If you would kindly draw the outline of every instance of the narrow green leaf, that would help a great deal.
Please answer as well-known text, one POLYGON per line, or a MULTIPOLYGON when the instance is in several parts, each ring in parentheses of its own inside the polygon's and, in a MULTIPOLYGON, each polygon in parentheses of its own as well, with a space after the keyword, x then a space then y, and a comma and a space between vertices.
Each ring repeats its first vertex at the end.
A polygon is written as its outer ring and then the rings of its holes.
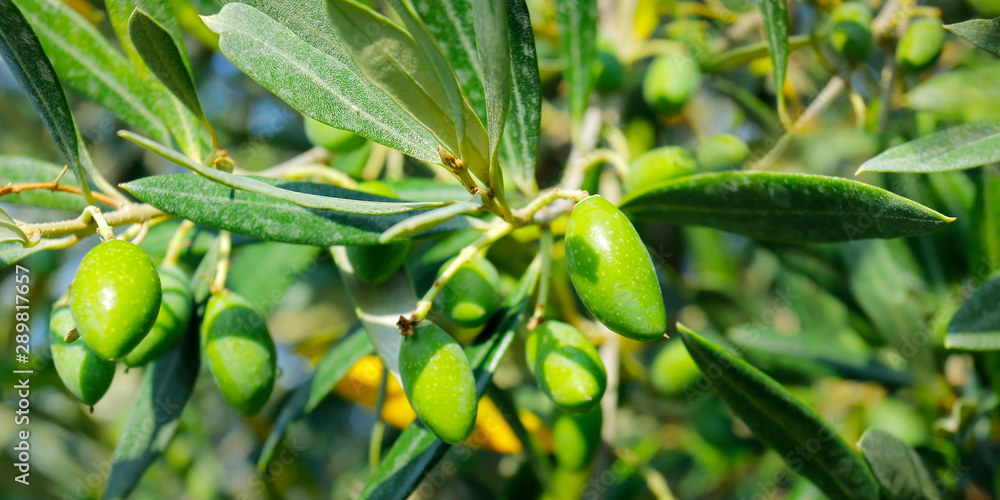
POLYGON ((763 18, 763 23, 765 38, 772 61, 775 88, 778 104, 779 114, 784 117, 786 107, 783 89, 786 76, 789 48, 789 28, 788 23, 787 0, 762 0, 759 5, 763 18))
MULTIPOLYGON (((42 183, 54 181, 63 170, 63 166, 28 157, 0 155, 0 178, 4 184, 8 182, 13 184, 30 183, 42 183)), ((0 199, 4 203, 37 206, 72 211, 78 213, 82 212, 86 207, 86 203, 81 195, 73 193, 54 191, 43 189, 34 189, 15 194, 7 194, 0 199)), ((78 182, 70 176, 63 176, 60 180, 60 184, 71 186, 79 186, 78 182)))
POLYGON ((254 2, 253 6, 242 3, 227 3, 217 15, 202 17, 207 26, 220 36, 220 49, 225 56, 248 75, 297 110, 319 121, 335 127, 353 131, 376 142, 401 151, 418 159, 434 163, 441 162, 437 150, 438 142, 430 132, 408 115, 384 93, 369 82, 350 57, 339 34, 331 26, 322 0, 296 0, 288 2, 254 2))
POLYGON ((949 324, 945 340, 945 346, 950 349, 957 349, 979 351, 1000 350, 1000 310, 997 306, 1000 301, 1000 278, 994 278, 987 281, 968 298, 953 316, 949 324))
POLYGON ((405 111, 432 134, 440 144, 456 156, 462 156, 456 125, 450 114, 445 93, 435 77, 433 71, 426 71, 430 64, 411 35, 386 18, 367 7, 350 0, 329 0, 327 4, 330 18, 337 28, 353 59, 368 79, 389 96, 405 111))
MULTIPOLYGON (((702 62, 702 71, 706 73, 721 73, 745 65, 770 53, 768 40, 758 43, 740 46, 709 57, 707 61, 702 62)), ((794 52, 802 48, 810 46, 813 41, 813 35, 788 36, 788 53, 794 52)))
POLYGON ((487 122, 485 93, 483 87, 483 76, 476 45, 476 35, 472 10, 472 3, 467 0, 416 0, 414 4, 427 29, 436 40, 456 77, 468 102, 482 122, 487 122))
POLYGON ((166 124, 181 150, 190 157, 200 159, 209 146, 207 136, 197 118, 154 74, 152 70, 146 65, 131 39, 128 30, 128 20, 136 8, 141 9, 167 30, 176 45, 188 71, 190 67, 181 31, 170 0, 104 0, 109 19, 123 49, 134 70, 146 85, 149 92, 155 96, 157 111, 166 124))
POLYGON ((855 449, 845 442, 829 424, 775 381, 747 363, 718 347, 682 325, 677 326, 688 351, 703 373, 711 379, 713 387, 758 439, 778 453, 790 468, 810 480, 834 500, 879 500, 879 487, 874 476, 855 449), (808 460, 803 458, 802 453, 808 453, 808 460))
POLYGON ((128 21, 128 32, 133 45, 145 64, 160 81, 200 120, 205 121, 205 117, 198 98, 195 82, 184 57, 181 53, 183 49, 177 46, 169 32, 148 14, 137 8, 131 14, 128 21))
POLYGON ((873 240, 853 242, 849 245, 842 245, 840 249, 845 263, 851 294, 877 331, 877 335, 901 350, 911 343, 911 337, 921 331, 923 321, 917 298, 923 290, 924 282, 902 263, 912 258, 907 247, 900 242, 873 240))
MULTIPOLYGON (((175 174, 146 177, 127 183, 123 187, 137 198, 181 219, 191 220, 199 224, 265 240, 320 246, 378 244, 379 235, 394 224, 406 219, 409 214, 375 215, 313 209, 261 194, 233 189, 196 175, 175 174)), ((356 201, 369 203, 373 200, 389 200, 381 197, 322 184, 263 178, 251 178, 257 182, 293 193, 328 198, 352 197, 356 201)), ((427 235, 467 228, 469 223, 459 218, 428 230, 427 235)))
POLYGON ((1000 56, 1000 18, 996 19, 974 19, 962 22, 946 25, 944 27, 958 36, 964 39, 983 50, 995 56, 1000 56))
POLYGON ((1000 175, 995 166, 985 166, 981 171, 980 181, 976 185, 976 196, 972 213, 978 214, 971 222, 976 248, 970 263, 974 266, 985 266, 990 272, 1000 268, 1000 175))
POLYGON ((927 173, 966 169, 1000 161, 1000 121, 962 124, 891 148, 863 163, 856 173, 872 171, 883 172, 927 173))
POLYGON ((46 249, 46 239, 38 244, 32 247, 25 247, 19 242, 12 242, 0 243, 0 271, 39 251, 46 249))
POLYGON ((538 152, 541 120, 541 85, 533 31, 525 0, 510 0, 508 7, 508 17, 511 71, 511 103, 504 136, 502 154, 507 165, 514 177, 515 182, 523 192, 532 197, 537 193, 535 173, 538 152))
POLYGON ((511 63, 508 36, 508 22, 507 1, 472 0, 472 6, 479 61, 483 71, 483 81, 487 112, 487 127, 489 138, 489 144, 491 184, 495 187, 503 183, 496 180, 499 171, 498 152, 510 106, 511 63))
POLYGON ((12 217, 0 206, 0 244, 11 242, 16 242, 22 244, 28 244, 28 238, 16 223, 12 217))
MULTIPOLYGON (((400 500, 407 498, 443 457, 450 447, 416 421, 402 433, 382 460, 362 491, 361 498, 393 499, 400 500)), ((540 260, 536 260, 528 269, 504 304, 484 330, 491 334, 482 334, 465 351, 476 376, 477 391, 480 399, 485 392, 497 368, 513 339, 538 280, 540 265, 540 260)))
POLYGON ((99 30, 64 2, 57 0, 15 0, 28 20, 34 28, 47 54, 51 55, 54 68, 63 83, 111 111, 126 122, 161 142, 170 142, 170 132, 159 113, 156 92, 148 87, 133 70, 124 56, 108 42, 99 30))
POLYGON ((556 0, 556 18, 559 31, 560 53, 564 68, 564 73, 568 94, 570 114, 573 122, 578 125, 582 121, 588 102, 593 83, 593 66, 596 55, 596 38, 598 11, 596 0, 556 0))
MULTIPOLYGON (((367 200, 363 198, 343 198, 317 195, 307 192, 298 192, 280 188, 257 179, 227 172, 204 166, 176 151, 143 137, 121 130, 120 136, 156 153, 173 162, 215 182, 232 188, 259 194, 296 204, 308 208, 321 209, 371 215, 378 214, 392 214, 424 208, 431 208, 447 205, 447 202, 408 202, 367 200)), ((377 197, 380 200, 389 198, 377 197)))
POLYGON ((469 202, 460 202, 416 215, 397 223, 388 229, 379 237, 379 241, 383 243, 402 238, 411 238, 432 228, 440 225, 460 215, 472 213, 482 208, 481 197, 469 202))
POLYGON ((331 392, 361 358, 374 352, 374 347, 365 332, 360 329, 354 329, 331 347, 317 364, 313 373, 308 380, 296 388, 286 400, 276 419, 270 434, 263 445, 258 461, 258 470, 264 470, 273 458, 278 446, 292 425, 306 415, 312 412, 331 392))
POLYGON ((425 60, 429 63, 428 67, 443 92, 448 108, 448 115, 454 122, 456 133, 456 140, 460 143, 465 134, 465 124, 464 99, 458 81, 442 51, 424 23, 414 10, 412 3, 408 0, 388 0, 391 6, 402 20, 408 32, 413 38, 425 60))
POLYGON ((868 429, 862 437, 860 444, 864 456, 887 496, 888 500, 937 500, 941 498, 938 490, 938 486, 919 456, 913 449, 890 434, 876 429, 868 429))
POLYGON ((912 88, 904 97, 904 104, 914 110, 927 111, 939 114, 945 119, 968 123, 980 121, 995 120, 1000 118, 1000 101, 994 97, 1000 93, 1000 61, 984 61, 980 64, 964 66, 947 71, 937 73, 912 88))
POLYGON ((879 188, 848 179, 813 175, 764 172, 721 172, 694 175, 666 182, 627 196, 619 207, 628 214, 641 218, 650 218, 675 224, 702 225, 759 239, 792 243, 809 242, 831 242, 875 238, 893 238, 930 232, 954 220, 917 203, 879 188))
MULTIPOLYGON (((86 181, 85 173, 92 169, 89 156, 80 137, 67 100, 54 69, 43 49, 38 38, 25 18, 11 0, 0 0, 0 53, 15 79, 27 95, 59 149, 80 182, 86 181)), ((83 190, 89 194, 89 187, 84 182, 83 190)))
POLYGON ((126 498, 139 482, 144 472, 167 447, 179 423, 181 414, 192 393, 199 369, 198 334, 199 321, 192 321, 184 338, 172 351, 147 367, 124 428, 114 451, 111 468, 103 499, 116 500, 126 498))

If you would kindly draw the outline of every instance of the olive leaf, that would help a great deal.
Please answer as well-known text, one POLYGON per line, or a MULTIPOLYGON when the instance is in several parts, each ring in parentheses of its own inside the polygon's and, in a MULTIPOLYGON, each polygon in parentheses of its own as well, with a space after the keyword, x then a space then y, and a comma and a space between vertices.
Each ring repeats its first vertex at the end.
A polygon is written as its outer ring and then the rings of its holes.
POLYGON ((881 485, 889 500, 937 500, 941 498, 937 484, 917 453, 910 447, 889 433, 875 429, 868 429, 862 437, 860 443, 864 457, 881 485))
MULTIPOLYGON (((451 448, 418 422, 414 422, 402 433, 382 460, 362 491, 361 498, 395 499, 400 500, 407 498, 451 448)), ((465 351, 475 375, 478 397, 482 397, 491 381, 496 370, 513 339, 538 280, 541 261, 536 259, 521 278, 517 286, 484 329, 484 332, 465 351)))
POLYGON ((151 72, 200 120, 205 122, 205 117, 198 97, 195 83, 186 59, 181 53, 183 49, 177 46, 173 38, 167 30, 143 10, 136 8, 129 17, 128 24, 129 36, 135 49, 151 72))
POLYGON ((462 214, 468 214, 478 211, 482 206, 481 198, 476 198, 472 201, 457 203, 415 215, 397 223, 381 234, 378 240, 382 243, 386 243, 395 239, 404 238, 410 238, 442 224, 462 214))
POLYGON ((53 67, 44 51, 38 38, 25 18, 11 0, 0 0, 0 53, 18 84, 25 92, 63 156, 71 166, 85 193, 89 193, 89 187, 85 183, 86 175, 93 170, 90 158, 82 142, 62 87, 53 67))
POLYGON ((421 53, 429 64, 429 68, 443 91, 448 107, 448 116, 453 117, 456 133, 456 139, 460 144, 465 134, 465 121, 464 98, 456 77, 442 51, 424 23, 414 10, 410 0, 389 0, 391 6, 402 20, 408 32, 416 43, 421 53))
POLYGON ((510 55, 508 36, 508 22, 507 1, 472 0, 472 7, 479 61, 483 71, 483 81, 487 113, 487 127, 489 138, 489 149, 491 184, 494 188, 502 189, 503 182, 499 164, 499 147, 503 134, 510 104, 510 82, 511 78, 510 55))
POLYGON ((1000 56, 1000 18, 996 19, 974 19, 943 26, 948 30, 983 50, 995 56, 1000 56))
POLYGON ((0 244, 11 242, 17 242, 23 245, 28 244, 28 238, 10 215, 0 206, 0 244))
POLYGON ((51 55, 54 69, 64 84, 111 111, 130 125, 140 130, 161 142, 170 141, 171 135, 159 109, 159 97, 155 89, 151 89, 133 70, 128 61, 91 23, 65 3, 58 0, 15 0, 34 29, 46 53, 51 55))
POLYGON ((472 11, 472 3, 466 0, 415 0, 414 5, 426 28, 436 41, 451 67, 467 101, 483 123, 487 122, 485 92, 483 86, 483 75, 476 45, 476 36, 472 11))
POLYGON ((765 39, 771 58, 775 90, 777 98, 779 114, 782 117, 786 116, 786 108, 784 92, 784 83, 786 78, 789 49, 789 25, 787 7, 787 0, 763 0, 758 4, 762 14, 765 39))
POLYGON ((380 214, 394 214, 424 208, 433 208, 449 204, 445 202, 415 202, 381 201, 382 197, 375 199, 338 197, 318 195, 303 191, 299 192, 281 188, 257 179, 203 166, 180 153, 154 141, 126 131, 120 131, 118 135, 171 161, 221 185, 293 203, 302 207, 371 215, 380 214))
POLYGON ((208 149, 208 137, 201 127, 198 117, 176 96, 168 89, 145 63, 134 44, 129 33, 128 22, 134 10, 140 9, 165 29, 172 39, 175 46, 179 48, 178 53, 184 62, 184 66, 189 73, 190 67, 182 34, 170 0, 103 0, 112 27, 133 69, 145 84, 149 92, 155 99, 157 112, 164 121, 182 151, 192 158, 202 158, 202 153, 208 149))
MULTIPOLYGON (((174 174, 145 177, 125 184, 124 188, 139 199, 181 219, 192 220, 196 223, 266 240, 320 246, 377 244, 381 233, 406 218, 406 214, 377 215, 313 209, 263 194, 233 189, 196 175, 174 174)), ((257 183, 297 195, 366 203, 390 204, 400 201, 327 185, 297 181, 244 177, 257 183)), ((424 233, 428 235, 470 227, 464 219, 453 219, 424 233)))
POLYGON ((856 450, 846 443, 829 424, 775 381, 744 361, 723 350, 682 325, 678 324, 678 330, 689 353, 720 396, 751 430, 756 438, 777 452, 791 469, 815 483, 826 495, 835 500, 880 499, 879 486, 871 471, 856 450))
POLYGON ((966 169, 1000 161, 1000 122, 990 121, 963 124, 913 140, 909 142, 890 148, 862 164, 856 174, 872 171, 879 172, 929 173, 966 169))
POLYGON ((21 242, 15 241, 4 242, 0 243, 0 271, 37 252, 47 248, 47 240, 43 240, 38 244, 31 247, 25 247, 21 242))
POLYGON ((903 96, 905 105, 913 110, 933 112, 942 115, 943 119, 961 122, 974 122, 995 119, 1000 113, 1000 102, 994 98, 1000 91, 1000 62, 993 61, 979 65, 965 66, 945 72, 936 74, 920 83, 903 96))
POLYGON ((258 1, 226 4, 218 14, 202 17, 208 28, 220 35, 220 49, 225 56, 248 75, 297 110, 323 123, 353 132, 422 160, 436 163, 441 160, 437 152, 438 142, 430 132, 406 113, 388 96, 368 81, 349 55, 343 41, 328 19, 323 0, 292 0, 287 2, 272 2, 258 1))
POLYGON ((355 328, 329 348, 317 364, 314 371, 307 380, 297 387, 285 401, 263 446, 257 464, 259 470, 265 470, 292 424, 309 414, 324 400, 330 395, 335 387, 347 374, 354 365, 365 356, 374 352, 374 347, 368 335, 360 328, 355 328))
POLYGON ((515 182, 523 192, 532 197, 537 193, 535 173, 539 142, 541 119, 541 86, 533 32, 527 6, 524 0, 511 0, 508 5, 508 17, 511 71, 511 104, 503 139, 503 148, 501 152, 513 176, 515 182))
POLYGON ((845 241, 873 238, 892 238, 922 234, 937 229, 953 220, 917 203, 877 187, 842 178, 800 174, 761 172, 721 172, 694 175, 665 182, 628 195, 620 204, 621 210, 632 217, 658 220, 675 224, 702 225, 759 239, 792 243, 845 241))
POLYGON ((560 53, 564 66, 564 76, 567 86, 570 114, 574 123, 578 124, 582 121, 593 85, 593 66, 596 56, 596 41, 598 9, 596 0, 556 0, 556 19, 559 31, 560 53))
MULTIPOLYGON (((180 421, 181 414, 192 393, 199 369, 198 328, 201 320, 192 321, 184 337, 173 350, 147 367, 123 430, 116 445, 103 499, 112 500, 125 499, 137 485, 144 472, 167 447, 180 421)), ((206 299, 204 294, 199 299, 206 299)))
POLYGON ((952 317, 948 327, 945 339, 945 346, 950 349, 957 349, 977 351, 985 351, 1000 350, 1000 310, 996 306, 1000 299, 1000 278, 995 277, 982 284, 962 305, 952 317))
POLYGON ((329 17, 336 26, 354 61, 370 81, 388 95, 407 113, 434 135, 437 141, 451 153, 461 158, 472 173, 483 182, 489 183, 489 163, 481 148, 489 144, 482 126, 475 114, 467 104, 463 104, 464 133, 459 137, 456 119, 447 108, 448 99, 433 73, 425 70, 430 64, 425 58, 413 36, 369 8, 350 0, 328 0, 329 17))

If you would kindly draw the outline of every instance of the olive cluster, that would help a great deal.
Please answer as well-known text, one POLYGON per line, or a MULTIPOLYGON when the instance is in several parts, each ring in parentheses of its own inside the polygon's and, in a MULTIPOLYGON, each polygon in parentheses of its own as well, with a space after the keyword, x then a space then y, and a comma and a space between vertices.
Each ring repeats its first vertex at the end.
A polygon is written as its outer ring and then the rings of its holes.
MULTIPOLYGON (((187 276, 177 265, 165 264, 158 269, 140 247, 128 241, 111 239, 98 245, 86 254, 78 270, 67 297, 58 302, 50 321, 50 343, 54 365, 67 390, 83 403, 93 406, 105 395, 111 383, 119 360, 129 367, 143 366, 167 354, 184 336, 189 329, 194 311, 193 293, 187 276)), ((213 376, 227 402, 243 415, 251 416, 259 412, 271 394, 277 372, 275 347, 263 316, 238 294, 223 290, 209 298, 199 329, 201 347, 213 376)))

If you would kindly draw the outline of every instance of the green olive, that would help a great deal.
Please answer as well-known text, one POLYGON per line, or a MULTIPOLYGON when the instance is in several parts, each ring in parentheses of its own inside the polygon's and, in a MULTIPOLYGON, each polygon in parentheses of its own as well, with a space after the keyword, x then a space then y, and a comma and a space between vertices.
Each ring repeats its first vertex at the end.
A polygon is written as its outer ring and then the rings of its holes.
POLYGON ((71 312, 79 333, 96 354, 110 361, 119 360, 139 344, 155 323, 161 301, 161 283, 155 267, 147 255, 140 247, 126 240, 110 240, 98 245, 87 253, 80 266, 72 285, 70 296, 71 312))
POLYGON ((613 42, 605 38, 599 38, 597 46, 598 50, 597 57, 594 63, 595 78, 594 85, 597 90, 602 93, 613 93, 621 90, 625 82, 625 69, 616 54, 613 42))
POLYGON ((941 20, 937 18, 914 18, 910 22, 905 33, 897 46, 896 55, 897 62, 903 70, 913 72, 923 71, 933 65, 941 54, 946 36, 941 20))
POLYGON ((740 166, 749 156, 749 146, 741 139, 731 134, 724 133, 709 138, 699 147, 696 153, 697 163, 703 171, 715 171, 735 168, 740 166))
POLYGON ((652 186, 667 180, 688 175, 695 173, 697 166, 696 161, 688 151, 678 146, 666 146, 651 150, 635 158, 632 162, 623 183, 624 191, 628 193, 652 186))
MULTIPOLYGON (((355 274, 361 281, 371 284, 383 283, 393 276, 403 263, 410 248, 410 241, 402 241, 393 243, 374 245, 359 245, 346 247, 346 255, 353 268, 355 274)), ((356 190, 389 198, 397 198, 396 193, 387 185, 379 181, 369 181, 360 184, 356 190)))
POLYGON ((677 395, 686 387, 697 379, 700 372, 695 362, 686 349, 682 342, 672 341, 657 353, 650 369, 650 381, 654 389, 661 394, 669 396, 677 395))
POLYGON ((425 320, 401 344, 399 356, 399 366, 403 389, 414 411, 424 425, 444 441, 451 444, 457 444, 469 437, 475 424, 478 403, 475 378, 466 356, 460 345, 437 325, 425 320))
POLYGON ((627 218, 613 205, 596 194, 576 204, 571 214, 566 233, 565 242, 567 264, 571 280, 582 302, 593 315, 612 331, 634 340, 647 341, 661 339, 667 329, 666 313, 660 289, 651 258, 638 234, 627 218))
MULTIPOLYGON (((495 267, 486 258, 474 258, 461 266, 442 288, 434 301, 434 308, 450 323, 461 328, 474 328, 484 325, 500 306, 499 276, 495 267)), ((442 270, 448 267, 454 259, 442 265, 442 270)))
POLYGON ((564 413, 560 413, 553 424, 552 431, 553 452, 559 467, 575 470, 581 470, 591 465, 601 442, 602 410, 598 407, 586 413, 577 415, 564 413))
POLYGON ((173 265, 165 265, 159 270, 162 292, 162 298, 160 308, 154 324, 150 331, 136 347, 123 358, 123 362, 128 366, 132 367, 141 366, 161 357, 171 350, 184 335, 188 327, 192 311, 193 294, 190 288, 187 275, 180 269, 173 265))
POLYGON ((836 8, 832 15, 833 28, 830 37, 831 43, 838 52, 850 61, 860 61, 867 58, 871 50, 873 41, 870 27, 872 20, 872 15, 868 6, 860 2, 845 2, 836 8))
POLYGON ((95 405, 107 391, 115 373, 115 364, 98 356, 82 339, 66 344, 65 337, 75 326, 69 306, 62 306, 55 310, 50 319, 50 344, 53 364, 60 378, 69 392, 82 403, 91 406, 95 405))
POLYGON ((668 115, 675 114, 682 109, 699 87, 701 76, 698 64, 692 59, 686 56, 677 54, 671 54, 658 57, 651 63, 644 76, 643 83, 643 96, 647 104, 658 113, 668 115))
POLYGON ((367 139, 353 132, 333 127, 308 117, 304 117, 304 124, 306 135, 310 142, 317 146, 321 146, 332 152, 346 152, 355 150, 364 145, 367 139))
POLYGON ((275 346, 264 317, 244 298, 233 292, 225 291, 209 300, 201 327, 201 348, 208 362, 211 373, 228 404, 244 416, 252 416, 258 413, 267 401, 272 391, 276 376, 276 357, 275 346))
POLYGON ((594 408, 599 402, 606 388, 606 371, 594 345, 572 326, 565 323, 549 320, 540 325, 528 335, 525 346, 528 368, 543 390, 555 404, 564 410, 576 413, 586 412, 594 408))

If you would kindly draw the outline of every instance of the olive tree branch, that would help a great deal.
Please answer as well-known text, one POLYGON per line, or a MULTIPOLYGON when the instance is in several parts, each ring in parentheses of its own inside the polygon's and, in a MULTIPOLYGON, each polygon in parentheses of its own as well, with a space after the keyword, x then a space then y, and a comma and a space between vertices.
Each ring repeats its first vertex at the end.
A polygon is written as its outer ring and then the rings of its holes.
MULTIPOLYGON (((83 195, 81 188, 74 186, 59 183, 67 169, 65 166, 63 170, 55 180, 49 182, 23 183, 14 184, 10 183, 0 187, 0 197, 9 194, 17 194, 24 191, 35 190, 45 190, 65 192, 83 195)), ((94 200, 111 207, 120 208, 125 205, 125 202, 102 193, 90 191, 94 200)))
MULTIPOLYGON (((98 224, 88 215, 83 214, 79 217, 68 220, 33 224, 17 221, 18 225, 31 242, 37 243, 44 238, 57 238, 70 235, 85 237, 95 232, 98 228, 98 224)), ((157 216, 167 215, 148 204, 128 204, 117 210, 102 214, 104 220, 109 227, 114 227, 142 222, 157 216)))
POLYGON ((475 241, 461 250, 458 255, 438 276, 432 285, 418 302, 415 310, 410 319, 410 323, 416 323, 424 319, 431 309, 435 298, 463 264, 467 263, 480 251, 505 236, 515 227, 511 223, 501 221, 475 241))

